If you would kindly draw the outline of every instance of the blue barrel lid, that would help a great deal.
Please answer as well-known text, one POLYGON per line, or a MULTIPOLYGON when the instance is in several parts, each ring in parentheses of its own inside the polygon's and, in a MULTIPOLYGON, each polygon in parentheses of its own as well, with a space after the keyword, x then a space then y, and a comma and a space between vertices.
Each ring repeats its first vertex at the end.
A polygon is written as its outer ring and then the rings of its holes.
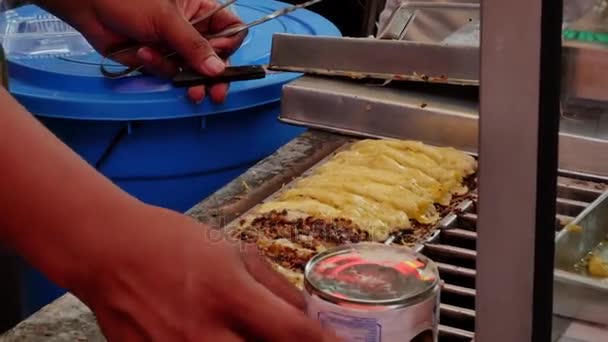
MULTIPOLYGON (((58 118, 96 120, 132 120, 163 119, 216 114, 239 110, 279 101, 282 85, 301 75, 296 73, 273 73, 262 79, 232 83, 226 102, 222 104, 214 104, 209 99, 198 105, 188 101, 185 88, 174 88, 169 80, 144 75, 114 80, 104 78, 99 71, 100 55, 93 51, 84 54, 38 58, 8 57, 10 91, 28 110, 37 115, 58 118)), ((273 33, 286 33, 328 36, 339 36, 340 32, 332 23, 316 13, 306 10, 299 10, 251 29, 241 48, 231 58, 231 65, 267 64, 269 59, 273 33)), ((270 0, 238 0, 235 11, 246 23, 289 5, 281 2, 270 0)), ((16 10, 20 17, 45 14, 43 10, 34 6, 25 6, 16 10)))

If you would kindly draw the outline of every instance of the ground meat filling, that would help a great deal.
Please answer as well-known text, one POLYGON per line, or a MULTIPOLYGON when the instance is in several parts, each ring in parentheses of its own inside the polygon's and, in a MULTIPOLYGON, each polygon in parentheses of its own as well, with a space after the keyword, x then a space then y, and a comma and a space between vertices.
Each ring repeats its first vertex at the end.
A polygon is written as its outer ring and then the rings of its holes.
MULTIPOLYGON (((302 270, 309 259, 315 255, 318 250, 344 244, 361 242, 371 240, 368 233, 359 229, 348 219, 337 218, 331 221, 310 217, 297 219, 292 221, 288 220, 286 211, 280 212, 273 211, 256 218, 243 230, 239 232, 239 238, 244 241, 258 244, 266 257, 284 267, 296 270, 302 270), (270 241, 283 239, 295 243, 298 248, 291 248, 284 244, 275 244, 270 241)), ((246 224, 241 221, 241 225, 246 224)))

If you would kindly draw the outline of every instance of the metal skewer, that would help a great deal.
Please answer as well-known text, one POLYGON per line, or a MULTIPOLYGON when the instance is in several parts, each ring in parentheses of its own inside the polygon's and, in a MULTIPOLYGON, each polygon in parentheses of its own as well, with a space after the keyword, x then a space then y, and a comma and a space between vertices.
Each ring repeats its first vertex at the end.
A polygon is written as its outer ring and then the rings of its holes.
POLYGON ((271 14, 249 23, 227 29, 221 32, 207 36, 206 39, 212 39, 225 37, 234 35, 242 31, 250 28, 267 22, 297 10, 305 8, 320 2, 324 0, 310 0, 303 3, 277 10, 271 14))
MULTIPOLYGON (((268 15, 249 23, 228 28, 220 32, 205 36, 206 40, 228 37, 232 36, 253 27, 270 21, 299 9, 303 9, 324 0, 309 0, 309 1, 296 5, 283 8, 276 11, 268 15)), ((119 54, 138 49, 143 46, 135 46, 117 51, 104 56, 100 64, 100 70, 103 75, 108 78, 115 79, 126 77, 142 69, 144 65, 134 67, 130 67, 120 71, 116 72, 109 71, 106 67, 106 61, 119 54)), ((220 11, 236 2, 238 0, 228 0, 219 6, 190 22, 190 24, 194 25, 208 19, 220 11)), ((174 56, 178 53, 174 51, 163 56, 164 59, 174 56)))
MULTIPOLYGON (((145 66, 141 65, 136 67, 130 67, 120 71, 116 72, 109 71, 106 67, 107 60, 118 55, 128 52, 132 51, 136 51, 144 46, 142 45, 138 45, 122 49, 111 53, 103 57, 100 66, 100 71, 105 77, 113 79, 117 79, 128 76, 133 73, 140 70, 145 66)), ((190 21, 190 25, 195 25, 211 17, 220 11, 229 6, 235 3, 238 0, 228 0, 219 4, 219 6, 206 13, 200 17, 190 21)), ((175 54, 175 51, 162 57, 164 59, 168 58, 175 54)))

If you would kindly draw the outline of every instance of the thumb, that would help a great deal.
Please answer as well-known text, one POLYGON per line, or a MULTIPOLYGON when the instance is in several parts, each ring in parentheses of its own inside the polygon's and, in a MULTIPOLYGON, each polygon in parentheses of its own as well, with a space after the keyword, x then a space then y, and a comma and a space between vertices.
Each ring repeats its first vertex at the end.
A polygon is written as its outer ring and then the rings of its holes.
POLYGON ((159 34, 164 41, 181 55, 193 69, 203 74, 211 76, 217 75, 223 73, 226 67, 224 62, 219 58, 210 44, 176 9, 159 19, 159 34))
POLYGON ((305 305, 304 298, 301 291, 300 291, 283 276, 274 270, 270 264, 262 255, 255 244, 244 244, 244 250, 242 257, 246 267, 252 277, 265 286, 278 296, 282 298, 300 310, 305 310, 305 305))

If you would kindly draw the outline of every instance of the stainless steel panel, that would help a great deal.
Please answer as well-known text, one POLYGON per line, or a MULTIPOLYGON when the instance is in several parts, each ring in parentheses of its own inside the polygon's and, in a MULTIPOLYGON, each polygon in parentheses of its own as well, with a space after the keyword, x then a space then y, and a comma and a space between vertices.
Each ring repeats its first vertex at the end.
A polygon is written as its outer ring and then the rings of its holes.
POLYGON ((391 13, 384 27, 380 27, 380 29, 376 37, 380 39, 387 39, 402 40, 406 32, 406 29, 413 18, 414 14, 412 10, 408 8, 403 6, 399 6, 391 13))
MULTIPOLYGON (((370 137, 387 137, 420 140, 431 144, 452 146, 461 150, 476 154, 478 143, 478 103, 475 96, 464 96, 458 92, 451 94, 449 89, 443 92, 439 87, 433 91, 400 89, 389 87, 378 87, 343 80, 311 76, 305 76, 283 87, 281 120, 288 123, 357 136, 370 137)), ((598 176, 608 176, 608 140, 596 138, 599 134, 595 126, 576 130, 577 134, 570 134, 571 127, 565 126, 560 134, 560 169, 598 176)))
POLYGON ((454 1, 450 2, 414 2, 404 2, 394 10, 386 25, 378 35, 378 38, 387 39, 394 39, 437 44, 441 42, 452 33, 468 23, 479 20, 479 4, 454 1))
MULTIPOLYGON (((271 56, 271 68, 276 70, 299 71, 321 75, 333 75, 360 78, 366 77, 393 80, 405 80, 471 85, 479 85, 479 18, 477 4, 422 2, 408 2, 395 11, 393 20, 378 36, 393 39, 404 39, 404 41, 367 38, 343 38, 280 34, 275 35, 271 56)), ((562 78, 564 110, 568 110, 570 102, 593 101, 583 103, 587 108, 607 110, 608 91, 608 46, 563 40, 563 59, 562 78)))
POLYGON ((602 176, 608 176, 608 140, 591 138, 579 135, 575 135, 564 133, 560 133, 560 143, 559 147, 560 161, 560 167, 561 169, 602 176))
POLYGON ((313 127, 319 127, 343 133, 373 137, 386 137, 416 139, 439 145, 449 145, 467 152, 477 152, 477 101, 473 99, 464 99, 456 95, 448 97, 432 94, 428 92, 368 86, 340 80, 311 77, 304 77, 283 87, 281 121, 313 127))
POLYGON ((608 238, 608 194, 607 191, 583 211, 570 223, 579 226, 583 230, 569 229, 562 229, 556 237, 554 301, 554 312, 562 316, 608 325, 608 279, 596 279, 579 272, 573 267, 601 242, 608 238))
POLYGON ((274 70, 305 72, 311 74, 344 76, 357 79, 368 78, 391 80, 410 80, 432 82, 451 83, 461 85, 473 85, 477 83, 479 67, 478 48, 471 47, 446 46, 426 43, 365 38, 342 38, 284 34, 275 34, 273 38, 269 69, 274 70))

